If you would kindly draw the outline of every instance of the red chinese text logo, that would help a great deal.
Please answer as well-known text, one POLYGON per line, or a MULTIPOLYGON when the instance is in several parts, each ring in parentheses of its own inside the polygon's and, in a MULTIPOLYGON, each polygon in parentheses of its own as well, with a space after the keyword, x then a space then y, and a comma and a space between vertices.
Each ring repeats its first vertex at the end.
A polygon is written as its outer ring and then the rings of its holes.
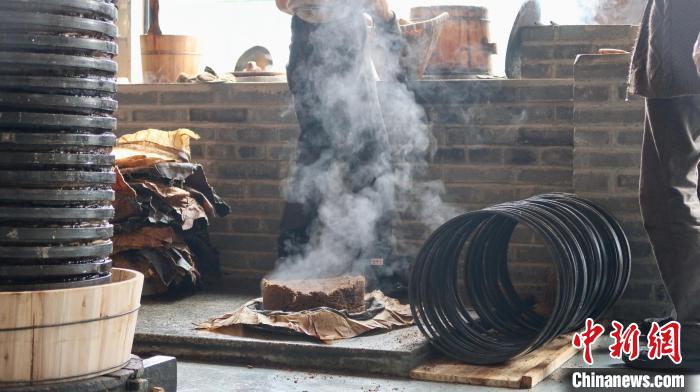
MULTIPOLYGON (((647 357, 651 360, 657 360, 668 356, 676 365, 682 362, 680 338, 681 326, 676 320, 661 326, 656 322, 652 323, 647 338, 647 357)), ((639 326, 633 322, 626 328, 619 322, 613 320, 612 325, 613 329, 610 334, 613 341, 609 348, 611 358, 621 359, 624 354, 632 361, 636 360, 640 355, 640 338, 641 332, 639 326)), ((593 365, 592 347, 600 336, 605 332, 605 328, 591 319, 587 319, 585 329, 581 332, 574 334, 572 342, 573 346, 578 349, 583 349, 583 358, 587 365, 593 365)))
POLYGON ((586 328, 583 332, 575 334, 573 338, 573 346, 579 349, 583 349, 584 354, 583 358, 588 365, 592 365, 593 361, 591 347, 604 332, 605 330, 603 326, 595 323, 593 319, 586 319, 586 328))

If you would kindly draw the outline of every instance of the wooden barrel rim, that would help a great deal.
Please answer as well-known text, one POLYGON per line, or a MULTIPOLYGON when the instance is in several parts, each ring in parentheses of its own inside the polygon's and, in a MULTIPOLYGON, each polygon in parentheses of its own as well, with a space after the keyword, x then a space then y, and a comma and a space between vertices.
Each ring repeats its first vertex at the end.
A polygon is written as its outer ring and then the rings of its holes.
MULTIPOLYGON (((112 268, 112 277, 117 278, 125 278, 118 280, 113 280, 109 283, 99 287, 103 288, 108 287, 127 286, 133 284, 135 280, 139 280, 143 279, 143 274, 137 271, 117 268, 112 268)), ((123 317, 125 313, 130 314, 140 310, 140 304, 139 306, 117 313, 100 315, 100 318, 92 318, 88 320, 91 322, 98 322, 102 320, 123 317)), ((60 291, 64 293, 68 293, 89 292, 96 289, 96 287, 78 287, 61 289, 60 291)), ((35 291, 23 291, 21 292, 0 292, 0 297, 7 296, 16 296, 17 294, 27 296, 35 295, 35 291)), ((20 328, 21 329, 34 329, 38 326, 27 324, 13 327, 12 329, 20 328)), ((59 290, 53 291, 48 294, 57 294, 59 290)), ((71 325, 75 323, 70 322, 65 325, 71 325)), ((6 330, 0 327, 1 332, 6 330)), ((46 327, 53 327, 53 325, 49 325, 46 327)), ((60 325, 65 323, 56 323, 60 325)))

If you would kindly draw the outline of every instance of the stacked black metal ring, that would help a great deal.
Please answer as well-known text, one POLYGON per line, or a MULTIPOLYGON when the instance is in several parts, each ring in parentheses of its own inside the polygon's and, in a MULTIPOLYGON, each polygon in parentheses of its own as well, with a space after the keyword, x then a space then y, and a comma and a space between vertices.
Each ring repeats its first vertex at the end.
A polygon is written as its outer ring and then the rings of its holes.
POLYGON ((1 0, 0 5, 0 290, 37 290, 86 286, 108 282, 111 278, 112 225, 108 222, 114 214, 111 205, 114 195, 111 186, 115 179, 111 149, 115 142, 116 119, 112 115, 116 107, 116 28, 117 9, 111 0, 1 0))
POLYGON ((588 317, 596 319, 613 306, 623 293, 629 280, 631 261, 629 243, 621 227, 611 215, 591 202, 572 195, 555 193, 542 195, 521 201, 501 204, 454 218, 432 234, 420 252, 413 268, 409 290, 411 308, 418 326, 434 347, 450 357, 470 364, 481 365, 501 363, 540 347, 562 334, 580 328, 588 317), (512 234, 518 224, 524 225, 535 232, 545 243, 556 267, 557 293, 552 310, 548 316, 540 315, 515 289, 508 272, 508 249, 512 234), (462 284, 458 278, 461 270, 464 274, 462 284))

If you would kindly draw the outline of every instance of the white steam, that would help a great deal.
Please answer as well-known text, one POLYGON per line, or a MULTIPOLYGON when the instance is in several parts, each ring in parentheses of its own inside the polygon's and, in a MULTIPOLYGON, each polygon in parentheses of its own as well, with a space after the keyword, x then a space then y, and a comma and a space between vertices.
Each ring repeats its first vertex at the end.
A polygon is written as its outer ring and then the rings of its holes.
POLYGON ((338 33, 338 23, 327 23, 321 25, 310 37, 312 44, 338 50, 323 50, 323 57, 315 64, 310 64, 306 72, 328 82, 316 86, 321 102, 313 109, 329 136, 327 151, 311 165, 296 164, 286 188, 287 200, 308 205, 319 205, 317 218, 311 230, 310 241, 298 256, 282 259, 270 277, 280 279, 295 279, 367 273, 371 258, 387 257, 396 242, 395 235, 397 218, 404 213, 414 216, 432 230, 457 213, 442 201, 443 185, 439 182, 423 182, 416 180, 427 166, 434 140, 428 125, 423 107, 417 104, 412 92, 396 79, 399 74, 399 60, 388 51, 397 44, 396 38, 372 33, 372 46, 376 52, 373 58, 380 58, 383 78, 378 89, 367 96, 359 86, 363 83, 374 84, 369 56, 370 45, 361 44, 367 37, 344 36, 338 33), (342 65, 350 52, 358 46, 366 46, 366 52, 359 53, 355 71, 334 73, 328 80, 328 70, 342 65), (381 107, 381 113, 370 110, 381 107))

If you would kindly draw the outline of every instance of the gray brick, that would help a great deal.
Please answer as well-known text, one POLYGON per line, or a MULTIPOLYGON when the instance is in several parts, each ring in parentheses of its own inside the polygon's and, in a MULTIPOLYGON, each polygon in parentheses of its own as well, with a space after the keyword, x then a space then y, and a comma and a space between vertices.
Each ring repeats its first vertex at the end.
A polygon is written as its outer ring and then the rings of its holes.
POLYGON ((521 145, 546 146, 569 146, 573 145, 573 140, 572 138, 573 130, 565 128, 549 129, 544 129, 524 128, 519 131, 517 143, 521 145))
POLYGON ((573 85, 562 85, 560 86, 540 86, 526 87, 519 89, 520 100, 525 101, 570 101, 573 97, 573 85))
POLYGON ((517 191, 511 187, 505 186, 493 187, 495 186, 482 187, 470 185, 459 185, 449 184, 447 188, 446 196, 449 202, 463 204, 479 204, 490 205, 510 201, 517 199, 517 191))
POLYGON ((275 236, 267 235, 221 235, 217 234, 211 236, 212 242, 220 249, 238 251, 263 252, 275 252, 277 245, 277 240, 275 236))
POLYGON ((554 77, 556 78, 567 79, 573 79, 574 74, 574 70, 573 63, 569 64, 557 64, 554 69, 554 77))
POLYGON ((630 47, 620 47, 616 46, 616 48, 629 50, 638 31, 637 26, 625 25, 565 25, 563 26, 558 26, 558 34, 559 40, 594 41, 600 40, 605 42, 618 41, 627 43, 630 47))
POLYGON ((224 183, 217 181, 215 185, 218 193, 223 197, 229 199, 236 199, 243 198, 245 194, 245 187, 242 182, 230 183, 224 183))
POLYGON ((151 109, 147 110, 134 110, 132 114, 134 121, 140 121, 147 122, 145 121, 158 122, 169 122, 182 121, 187 119, 187 115, 184 111, 169 109, 151 109))
POLYGON ((502 150, 498 148, 492 148, 486 147, 480 148, 471 148, 468 150, 469 162, 473 164, 497 164, 502 162, 502 150))
POLYGON ((617 184, 618 188, 634 191, 639 189, 639 175, 619 175, 617 178, 617 184))
POLYGON ((161 104, 166 105, 197 104, 208 104, 213 102, 213 94, 210 92, 188 91, 173 91, 169 92, 162 92, 160 95, 160 100, 161 104))
POLYGON ((504 153, 504 163, 511 165, 529 165, 537 163, 537 152, 533 149, 507 149, 504 153))
POLYGON ((190 110, 190 117, 192 122, 207 122, 230 123, 238 123, 246 121, 248 113, 246 109, 236 108, 219 108, 215 109, 211 108, 202 109, 198 108, 194 108, 190 110))
MULTIPOLYGON (((228 267, 229 265, 225 264, 224 260, 236 262, 231 266, 233 266, 243 269, 249 269, 269 271, 274 268, 277 257, 275 253, 265 252, 244 252, 226 251, 221 254, 222 267, 228 267)), ((256 277, 256 286, 259 281, 256 277)))
POLYGON ((575 131, 575 142, 576 146, 603 146, 611 144, 611 138, 610 131, 606 130, 586 130, 577 128, 575 131))
POLYGON ((251 90, 248 86, 243 87, 239 85, 222 85, 216 87, 216 96, 218 101, 233 106, 242 106, 247 107, 258 104, 271 105, 287 106, 291 105, 292 99, 290 92, 286 89, 261 87, 257 86, 257 88, 251 90))
POLYGON ((470 127, 466 128, 450 128, 447 132, 447 141, 448 145, 458 144, 465 145, 512 145, 516 140, 517 128, 501 129, 484 127, 478 128, 470 127))
POLYGON ((544 63, 540 63, 534 64, 526 63, 521 66, 521 74, 523 78, 539 79, 543 79, 550 78, 554 77, 556 65, 544 63))
POLYGON ((643 131, 640 126, 640 129, 636 131, 623 131, 618 133, 617 140, 617 144, 624 145, 637 146, 641 148, 643 139, 643 131))
POLYGON ((244 146, 239 146, 237 149, 237 154, 238 158, 246 160, 258 160, 266 158, 266 153, 265 148, 261 146, 246 145, 244 146))
POLYGON ((248 143, 264 143, 273 142, 277 140, 277 133, 275 129, 265 128, 247 128, 243 129, 236 130, 236 136, 238 141, 248 143))
POLYGON ((550 41, 554 40, 555 35, 555 31, 554 27, 550 26, 527 26, 521 28, 521 39, 523 42, 532 41, 550 41))
POLYGON ((293 110, 289 107, 264 107, 252 106, 249 107, 248 120, 249 123, 262 123, 285 124, 296 124, 297 122, 296 116, 293 110))
POLYGON ((547 169, 533 168, 531 169, 524 169, 518 174, 517 178, 518 182, 527 184, 550 185, 555 185, 570 186, 572 182, 572 171, 567 169, 547 169))
POLYGON ((235 233, 260 233, 261 229, 260 219, 256 218, 248 217, 237 217, 230 220, 231 231, 235 233))
POLYGON ((256 200, 230 200, 228 202, 231 208, 232 216, 237 217, 247 216, 250 217, 262 217, 279 218, 283 211, 284 201, 256 200))
POLYGON ((439 148, 436 152, 432 160, 437 163, 456 163, 465 162, 465 152, 463 148, 439 148))
POLYGON ((207 154, 210 159, 224 160, 225 159, 231 159, 235 160, 237 158, 236 149, 236 145, 226 144, 210 144, 207 149, 207 154))
POLYGON ((577 64, 574 68, 574 76, 576 80, 616 80, 614 81, 626 80, 629 70, 629 65, 622 63, 600 63, 598 64, 577 64))
POLYGON ((250 197, 255 198, 267 198, 280 199, 282 196, 282 192, 281 188, 280 183, 272 183, 250 182, 248 185, 248 193, 250 197))
POLYGON ((574 185, 576 193, 599 192, 608 192, 610 189, 610 179, 608 173, 593 173, 589 172, 587 173, 576 173, 574 177, 574 185))
POLYGON ((575 89, 575 97, 577 101, 605 101, 609 100, 610 96, 610 90, 609 86, 601 86, 597 85, 581 86, 577 85, 575 89))
POLYGON ((509 183, 513 177, 513 173, 509 170, 502 168, 477 168, 466 166, 458 167, 448 166, 443 169, 443 179, 449 182, 480 183, 509 183))
POLYGON ((628 213, 639 214, 639 201, 637 195, 627 196, 623 196, 611 195, 604 197, 597 197, 595 201, 599 203, 610 211, 614 211, 615 215, 620 214, 628 213))
POLYGON ((573 120, 573 106, 571 105, 562 105, 556 107, 556 119, 560 121, 563 121, 569 123, 573 120))
POLYGON ((620 152, 578 152, 574 158, 574 164, 578 167, 607 168, 636 168, 639 166, 640 158, 639 159, 640 153, 636 152, 632 153, 620 152))
POLYGON ((217 178, 234 179, 281 179, 280 167, 279 164, 271 162, 229 162, 218 164, 212 168, 217 178))
POLYGON ((631 107, 627 109, 579 108, 575 112, 575 122, 583 124, 597 124, 602 123, 625 124, 641 124, 644 118, 644 113, 642 107, 631 107))
POLYGON ((573 150, 570 148, 556 148, 552 149, 548 149, 541 152, 541 160, 544 164, 548 165, 559 166, 564 166, 566 165, 571 166, 573 162, 573 150))
POLYGON ((136 92, 132 93, 120 92, 117 95, 117 99, 120 105, 152 105, 157 104, 158 100, 158 96, 157 92, 153 91, 147 92, 136 92))
POLYGON ((294 158, 296 150, 293 146, 268 146, 268 159, 275 160, 282 160, 286 161, 294 158))
POLYGON ((206 154, 206 145, 201 143, 195 143, 190 146, 190 147, 192 158, 196 161, 204 158, 206 154))
POLYGON ((282 128, 280 129, 279 130, 279 141, 284 142, 292 141, 296 141, 298 139, 300 132, 299 128, 290 129, 282 128))

